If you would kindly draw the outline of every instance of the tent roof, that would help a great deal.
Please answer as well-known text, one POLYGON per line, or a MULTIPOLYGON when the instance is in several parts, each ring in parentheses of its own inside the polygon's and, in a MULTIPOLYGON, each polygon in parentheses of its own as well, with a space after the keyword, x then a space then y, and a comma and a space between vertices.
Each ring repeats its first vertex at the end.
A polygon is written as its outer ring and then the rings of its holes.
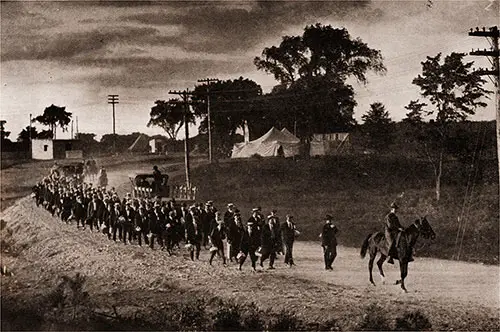
POLYGON ((251 144, 257 144, 257 143, 261 144, 276 141, 283 143, 296 143, 301 141, 290 133, 291 136, 288 135, 280 131, 274 127, 272 127, 268 132, 261 137, 253 141, 249 142, 251 144))
POLYGON ((286 127, 281 130, 282 135, 283 134, 290 138, 289 139, 297 141, 300 141, 300 139, 293 134, 292 134, 286 127))
POLYGON ((149 150, 149 138, 142 134, 140 134, 132 144, 128 148, 129 151, 145 151, 149 150))

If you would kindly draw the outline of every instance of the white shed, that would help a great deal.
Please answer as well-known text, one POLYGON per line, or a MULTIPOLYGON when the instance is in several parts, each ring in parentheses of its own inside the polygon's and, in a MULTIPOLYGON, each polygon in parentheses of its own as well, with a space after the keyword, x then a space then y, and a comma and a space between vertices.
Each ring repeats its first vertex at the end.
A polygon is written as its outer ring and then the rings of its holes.
POLYGON ((39 160, 50 160, 54 158, 53 149, 53 140, 51 139, 33 139, 32 142, 32 159, 39 160))

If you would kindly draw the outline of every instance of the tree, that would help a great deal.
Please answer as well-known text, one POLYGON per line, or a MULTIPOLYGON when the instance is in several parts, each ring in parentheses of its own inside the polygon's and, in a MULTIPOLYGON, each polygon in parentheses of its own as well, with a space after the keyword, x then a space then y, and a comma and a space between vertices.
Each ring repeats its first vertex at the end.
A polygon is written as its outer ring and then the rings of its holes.
POLYGON ((377 73, 384 73, 385 69, 380 51, 372 49, 359 38, 353 39, 345 28, 336 28, 318 24, 305 27, 303 36, 284 36, 279 46, 274 46, 263 49, 262 56, 254 58, 254 63, 258 69, 274 75, 280 84, 276 86, 269 98, 273 107, 274 117, 285 121, 289 127, 293 126, 297 128, 297 134, 306 139, 316 132, 321 133, 347 129, 355 124, 353 116, 355 104, 353 87, 345 82, 348 78, 353 77, 363 84, 367 83, 366 75, 367 71, 371 70, 377 73))
POLYGON ((49 126, 52 133, 52 138, 56 139, 56 128, 59 126, 65 132, 71 120, 72 113, 65 111, 65 107, 60 107, 53 104, 45 109, 43 114, 34 118, 34 121, 41 123, 41 124, 49 126))
POLYGON ((367 135, 369 139, 369 146, 375 149, 381 150, 387 147, 393 140, 392 132, 393 130, 392 126, 393 122, 390 118, 389 113, 385 110, 385 106, 379 102, 375 102, 370 105, 370 109, 367 113, 362 116, 362 120, 364 121, 363 130, 367 135))
POLYGON ((0 120, 0 136, 2 143, 5 140, 7 140, 7 138, 10 134, 10 132, 5 130, 5 125, 7 121, 5 120, 0 120))
POLYGON ((184 125, 184 115, 187 111, 188 117, 188 122, 194 122, 194 117, 185 108, 185 104, 177 99, 172 99, 167 102, 163 100, 159 100, 155 101, 155 106, 151 107, 150 119, 147 125, 148 127, 153 126, 157 126, 163 129, 171 139, 175 140, 181 127, 184 125))
POLYGON ((424 102, 412 101, 406 107, 409 111, 406 121, 414 124, 420 140, 423 144, 426 155, 433 168, 435 176, 435 183, 436 201, 440 200, 442 178, 446 152, 455 144, 450 139, 450 124, 465 121, 469 115, 474 115, 477 109, 486 105, 483 99, 489 92, 483 88, 485 81, 480 75, 472 70, 473 62, 463 63, 464 54, 454 53, 445 57, 442 63, 441 58, 441 52, 434 57, 427 57, 426 61, 422 62, 422 74, 418 76, 411 82, 421 88, 421 95, 429 101, 430 105, 424 102), (422 121, 428 118, 432 120, 428 126, 423 126, 422 121))
POLYGON ((95 139, 96 135, 97 134, 91 133, 77 133, 75 137, 75 139, 80 141, 82 148, 83 151, 85 155, 91 155, 99 152, 100 148, 100 143, 95 139))
MULTIPOLYGON (((249 125, 251 135, 259 135, 263 126, 268 124, 262 119, 263 111, 257 99, 262 93, 261 87, 255 82, 249 79, 239 77, 238 79, 221 81, 215 82, 211 84, 209 89, 211 120, 211 130, 214 149, 219 155, 228 156, 237 137, 237 131, 243 129, 246 120, 249 125)), ((193 98, 192 98, 195 115, 202 119, 199 129, 200 134, 208 132, 207 86, 197 86, 194 90, 193 98)))
POLYGON ((30 138, 38 138, 38 134, 39 134, 35 126, 26 126, 18 135, 17 141, 21 143, 24 143, 29 142, 30 138))

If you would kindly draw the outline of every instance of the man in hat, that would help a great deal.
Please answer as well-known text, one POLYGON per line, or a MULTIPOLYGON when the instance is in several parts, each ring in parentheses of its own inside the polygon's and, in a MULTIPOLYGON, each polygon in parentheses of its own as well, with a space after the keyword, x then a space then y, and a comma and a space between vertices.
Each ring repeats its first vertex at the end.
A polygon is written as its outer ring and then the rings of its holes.
POLYGON ((253 224, 253 226, 259 228, 263 226, 261 223, 262 221, 261 215, 260 217, 259 212, 259 208, 253 208, 252 211, 252 213, 250 217, 247 221, 247 225, 249 223, 253 224))
POLYGON ((286 222, 282 223, 280 229, 281 229, 282 241, 285 247, 285 258, 284 263, 289 265, 290 267, 295 265, 293 260, 292 253, 294 241, 296 236, 298 232, 295 225, 293 221, 293 215, 286 215, 286 222))
POLYGON ((233 259, 237 262, 237 256, 239 252, 240 248, 240 242, 242 233, 244 229, 242 223, 241 216, 238 210, 235 210, 234 217, 232 221, 225 225, 227 232, 227 240, 229 248, 229 253, 228 255, 232 263, 233 259))
POLYGON ((217 253, 222 259, 225 266, 226 264, 226 258, 224 252, 223 240, 225 239, 225 233, 223 225, 223 221, 217 215, 216 220, 216 226, 213 227, 210 233, 209 237, 210 243, 213 245, 210 249, 211 254, 209 262, 211 266, 213 259, 217 253))
POLYGON ((228 225, 234 220, 235 208, 234 204, 233 203, 229 203, 227 206, 227 209, 224 214, 224 225, 228 225))
POLYGON ((85 209, 83 203, 83 198, 80 194, 76 197, 76 201, 73 203, 72 212, 72 216, 75 220, 77 225, 77 228, 79 228, 81 223, 81 227, 85 227, 85 218, 86 214, 85 209))
POLYGON ((261 235, 261 243, 262 255, 260 259, 260 264, 263 268, 263 262, 269 257, 269 269, 274 269, 274 262, 276 258, 278 251, 281 251, 281 240, 278 227, 274 216, 270 215, 268 218, 268 223, 262 228, 261 235))
POLYGON ((202 209, 199 213, 200 221, 202 226, 202 230, 203 236, 202 244, 207 250, 207 247, 212 226, 212 221, 214 218, 214 216, 210 209, 210 203, 208 202, 204 204, 204 209, 202 209))
POLYGON ((254 272, 256 268, 257 257, 255 253, 260 245, 260 234, 255 223, 253 221, 249 220, 245 229, 243 230, 240 242, 240 250, 238 262, 239 262, 239 270, 241 270, 242 266, 246 259, 246 257, 250 256, 251 261, 254 272))
MULTIPOLYGON (((394 264, 393 258, 397 258, 397 254, 395 246, 400 232, 404 230, 401 224, 397 215, 398 206, 394 201, 390 207, 390 212, 386 215, 384 225, 384 231, 389 259, 387 263, 394 264)), ((409 261, 414 261, 411 255, 409 261)))
POLYGON ((324 253, 324 261, 326 270, 333 270, 332 265, 337 255, 336 247, 337 245, 336 235, 338 231, 337 227, 332 223, 332 219, 333 219, 331 215, 326 215, 326 220, 322 232, 320 236, 322 241, 322 245, 324 253))
POLYGON ((153 191, 155 194, 159 193, 162 182, 162 175, 158 168, 159 167, 155 165, 153 168, 153 191))
POLYGON ((195 256, 198 261, 201 248, 202 234, 201 224, 197 216, 193 216, 192 222, 185 222, 185 233, 186 243, 191 245, 194 247, 190 251, 190 256, 191 260, 194 260, 195 256))
POLYGON ((93 231, 93 228, 96 227, 98 231, 100 219, 104 208, 104 206, 103 202, 99 199, 97 194, 93 194, 92 197, 92 201, 88 203, 87 212, 87 222, 90 226, 90 230, 93 231))

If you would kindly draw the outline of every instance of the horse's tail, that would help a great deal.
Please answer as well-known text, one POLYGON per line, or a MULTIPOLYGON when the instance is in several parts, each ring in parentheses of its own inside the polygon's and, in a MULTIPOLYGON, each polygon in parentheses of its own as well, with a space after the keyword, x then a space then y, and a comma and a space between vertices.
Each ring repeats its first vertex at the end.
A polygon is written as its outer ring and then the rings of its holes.
POLYGON ((362 245, 360 253, 361 258, 364 258, 366 254, 367 250, 369 246, 369 241, 372 235, 373 234, 369 234, 365 239, 362 245))

